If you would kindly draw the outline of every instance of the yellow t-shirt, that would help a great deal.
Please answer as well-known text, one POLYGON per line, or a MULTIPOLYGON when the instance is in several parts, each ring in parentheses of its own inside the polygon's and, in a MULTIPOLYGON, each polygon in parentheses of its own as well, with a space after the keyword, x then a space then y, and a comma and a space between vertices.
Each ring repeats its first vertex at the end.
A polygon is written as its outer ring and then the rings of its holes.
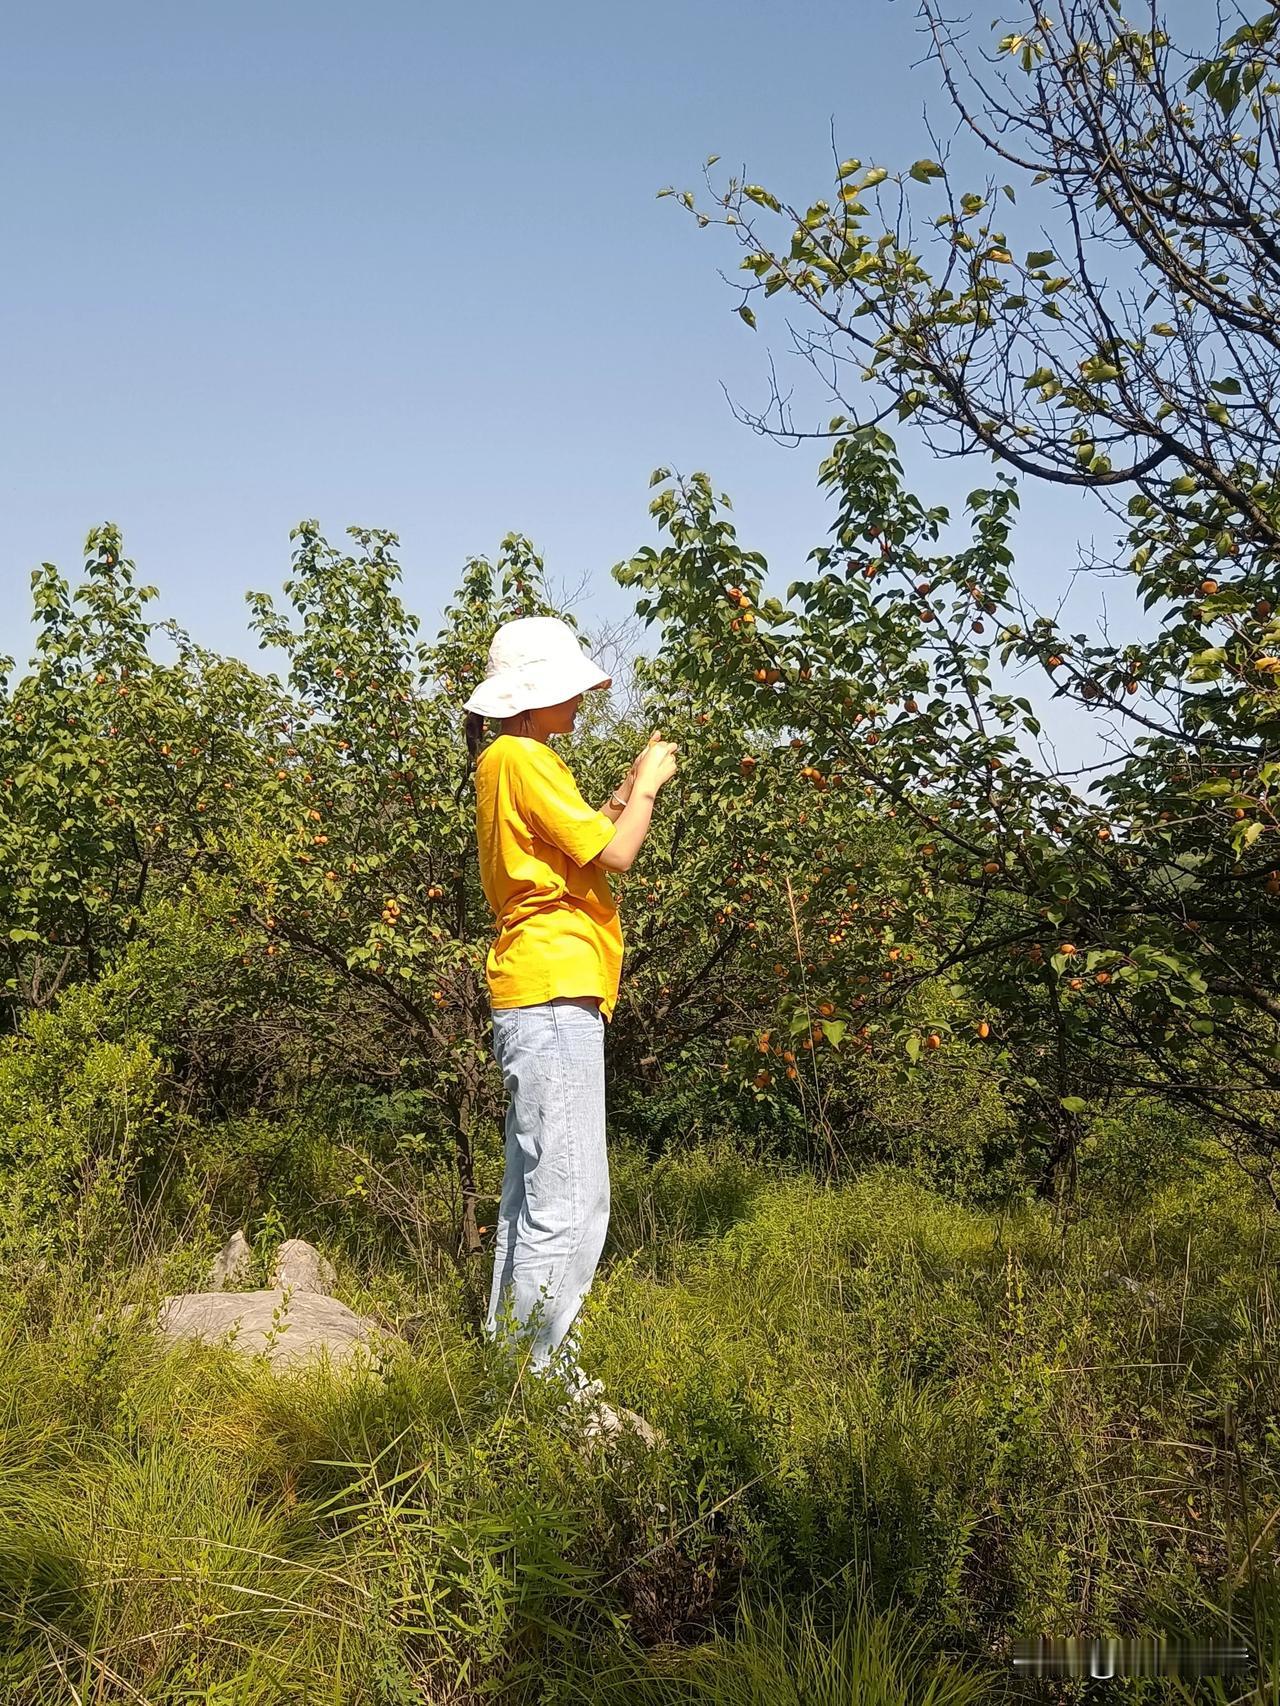
POLYGON ((617 998, 623 953, 621 926, 605 869, 595 861, 616 832, 614 821, 585 803, 567 765, 547 744, 532 738, 501 734, 487 748, 476 763, 477 827, 482 885, 498 924, 498 935, 488 954, 486 971, 492 1006, 501 1009, 542 1003, 557 997, 599 996, 604 1017, 611 1017, 617 998))

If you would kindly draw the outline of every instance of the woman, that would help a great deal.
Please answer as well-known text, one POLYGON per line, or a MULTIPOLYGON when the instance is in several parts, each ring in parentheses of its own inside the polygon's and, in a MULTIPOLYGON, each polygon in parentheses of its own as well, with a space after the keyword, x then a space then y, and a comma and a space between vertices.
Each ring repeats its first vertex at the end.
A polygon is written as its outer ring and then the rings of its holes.
POLYGON ((558 1355, 581 1386, 569 1335, 602 1251, 610 1211, 604 1100, 604 1028, 616 1004, 623 951, 621 930, 607 872, 629 870, 648 831, 656 794, 676 771, 675 744, 654 737, 608 802, 597 811, 584 801, 568 768, 548 744, 551 737, 571 732, 582 695, 612 682, 582 651, 570 627, 554 618, 532 617, 503 624, 492 641, 485 680, 467 702, 467 736, 475 767, 480 876, 499 929, 487 961, 496 1055, 507 1096, 505 1164, 487 1328, 495 1337, 501 1328, 527 1341, 531 1366, 542 1371, 558 1355), (501 719, 501 733, 476 760, 484 718, 501 719))

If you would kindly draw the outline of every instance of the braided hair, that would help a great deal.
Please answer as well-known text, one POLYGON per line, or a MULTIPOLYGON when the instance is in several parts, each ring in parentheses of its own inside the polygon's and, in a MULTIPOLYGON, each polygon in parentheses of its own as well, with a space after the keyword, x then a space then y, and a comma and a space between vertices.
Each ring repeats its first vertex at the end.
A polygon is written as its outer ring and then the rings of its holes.
MULTIPOLYGON (((485 718, 482 714, 471 712, 465 716, 465 738, 467 753, 467 762, 456 796, 460 800, 467 784, 473 776, 483 740, 485 718)), ((519 713, 519 721, 526 723, 530 713, 526 711, 519 713)))

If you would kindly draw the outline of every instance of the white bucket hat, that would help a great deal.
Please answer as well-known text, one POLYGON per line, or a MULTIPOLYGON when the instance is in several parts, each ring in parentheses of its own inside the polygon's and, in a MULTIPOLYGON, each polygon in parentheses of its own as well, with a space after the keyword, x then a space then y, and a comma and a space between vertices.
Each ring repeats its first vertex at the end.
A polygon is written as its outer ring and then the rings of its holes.
POLYGON ((552 617, 525 617, 505 623, 497 631, 490 646, 485 678, 465 703, 464 710, 492 718, 506 718, 527 710, 559 704, 582 692, 609 687, 611 680, 582 650, 573 630, 564 622, 552 617))

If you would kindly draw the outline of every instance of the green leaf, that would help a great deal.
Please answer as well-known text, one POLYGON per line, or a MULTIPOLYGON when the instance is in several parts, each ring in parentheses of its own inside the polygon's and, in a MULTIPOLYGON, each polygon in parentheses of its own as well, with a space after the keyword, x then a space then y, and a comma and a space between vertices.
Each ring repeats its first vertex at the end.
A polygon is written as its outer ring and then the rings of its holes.
POLYGON ((744 304, 738 307, 737 312, 740 318, 749 326, 754 330, 756 327, 756 318, 754 313, 749 305, 744 304))
POLYGON ((944 168, 937 162, 930 159, 923 159, 915 162, 910 169, 909 177, 918 182, 927 183, 936 178, 945 176, 944 168))
POLYGON ((1086 1100, 1077 1096, 1067 1096, 1060 1098, 1060 1104, 1066 1112, 1079 1115, 1085 1112, 1087 1108, 1086 1100))

